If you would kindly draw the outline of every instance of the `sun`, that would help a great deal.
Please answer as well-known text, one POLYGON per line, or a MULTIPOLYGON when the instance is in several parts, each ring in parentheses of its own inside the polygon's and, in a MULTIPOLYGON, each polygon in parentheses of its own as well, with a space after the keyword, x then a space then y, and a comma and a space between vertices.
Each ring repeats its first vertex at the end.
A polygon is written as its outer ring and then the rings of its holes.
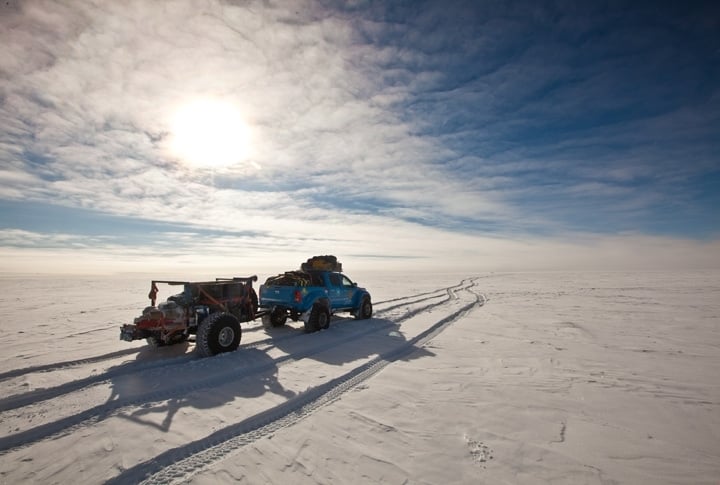
POLYGON ((171 122, 171 132, 170 149, 174 155, 190 166, 197 168, 222 168, 237 164, 247 159, 250 151, 250 130, 240 111, 234 104, 216 99, 198 99, 181 106, 174 115, 171 122))

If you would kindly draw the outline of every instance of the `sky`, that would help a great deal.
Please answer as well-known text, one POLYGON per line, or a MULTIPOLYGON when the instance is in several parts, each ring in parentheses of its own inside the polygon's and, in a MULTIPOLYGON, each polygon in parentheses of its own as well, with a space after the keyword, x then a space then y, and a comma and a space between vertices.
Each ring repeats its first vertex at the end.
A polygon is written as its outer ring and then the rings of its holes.
POLYGON ((33 272, 195 271, 293 268, 313 254, 336 254, 347 268, 501 270, 552 269, 702 269, 720 266, 720 9, 718 2, 372 1, 287 0, 67 1, 8 0, 0 6, 0 271, 33 272))

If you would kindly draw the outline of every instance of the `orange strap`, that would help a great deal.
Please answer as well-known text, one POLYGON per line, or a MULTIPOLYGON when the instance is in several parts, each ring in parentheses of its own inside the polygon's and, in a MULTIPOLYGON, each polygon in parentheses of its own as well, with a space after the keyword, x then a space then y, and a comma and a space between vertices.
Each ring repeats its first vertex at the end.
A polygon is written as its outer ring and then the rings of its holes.
POLYGON ((228 312, 228 310, 226 306, 217 300, 202 289, 202 287, 198 287, 199 291, 205 296, 213 303, 219 306, 226 312, 228 312))

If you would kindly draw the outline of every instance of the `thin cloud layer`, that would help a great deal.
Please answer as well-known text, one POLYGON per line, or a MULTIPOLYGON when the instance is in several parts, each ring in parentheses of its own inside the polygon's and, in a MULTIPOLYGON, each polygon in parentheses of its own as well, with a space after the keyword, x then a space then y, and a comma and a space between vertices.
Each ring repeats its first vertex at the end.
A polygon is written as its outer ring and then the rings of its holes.
POLYGON ((0 156, 1 244, 7 254, 27 251, 78 249, 74 241, 92 240, 93 251, 146 257, 164 251, 188 258, 204 250, 231 259, 240 251, 264 257, 315 251, 429 261, 452 254, 457 266, 482 259, 484 248, 501 246, 524 254, 524 243, 562 250, 567 241, 590 262, 594 240, 624 244, 626 232, 656 239, 658 247, 684 250, 718 235, 717 197, 720 105, 716 82, 720 61, 716 8, 620 8, 537 3, 413 2, 408 4, 304 2, 148 2, 72 1, 64 3, 27 0, 0 6, 0 156), (248 127, 250 141, 245 158, 230 167, 204 168, 187 162, 172 147, 174 115, 197 99, 212 99, 238 109, 248 127), (62 231, 48 213, 64 219, 62 231))

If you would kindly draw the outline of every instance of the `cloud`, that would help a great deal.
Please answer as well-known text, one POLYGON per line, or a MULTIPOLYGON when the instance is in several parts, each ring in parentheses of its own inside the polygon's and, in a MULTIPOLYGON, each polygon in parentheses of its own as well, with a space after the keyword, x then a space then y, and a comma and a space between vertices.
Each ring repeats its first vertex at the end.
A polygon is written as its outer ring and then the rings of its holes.
MULTIPOLYGON (((90 230, 96 218, 80 218, 66 240, 50 230, 43 240, 42 231, 6 214, 0 220, 7 247, 33 249, 52 243, 57 251, 91 233, 109 253, 135 248, 151 254, 150 242, 129 220, 154 221, 161 250, 189 256, 205 247, 228 258, 238 246, 257 253, 315 251, 330 246, 351 254, 428 259, 451 248, 461 257, 481 254, 480 246, 554 236, 558 245, 566 233, 596 233, 599 240, 627 231, 711 237, 719 230, 697 178, 717 170, 719 99, 711 83, 717 53, 703 41, 713 25, 703 25, 696 41, 682 22, 645 26, 642 6, 627 14, 598 6, 562 8, 541 4, 470 3, 366 4, 329 5, 322 2, 225 2, 213 1, 143 2, 79 1, 67 3, 31 0, 5 5, 0 24, 0 156, 0 199, 14 204, 31 203, 74 211, 89 210, 119 223, 108 235, 90 230), (174 112, 200 96, 221 99, 239 108, 251 129, 253 142, 247 162, 216 171, 191 168, 169 149, 174 112), (694 220, 692 227, 676 223, 676 219, 694 220)), ((682 13, 681 18, 698 19, 697 12, 682 13)))
MULTIPOLYGON (((148 205, 142 211, 163 214, 153 203, 159 199, 176 209, 185 205, 204 205, 199 199, 212 189, 196 179, 186 182, 186 171, 169 158, 162 142, 173 103, 202 91, 229 97, 245 107, 248 116, 255 124, 258 145, 253 162, 263 169, 257 177, 269 184, 300 186, 321 186, 323 191, 334 193, 342 211, 345 189, 384 199, 392 205, 417 207, 420 201, 445 217, 457 211, 465 218, 478 211, 486 215, 496 204, 445 174, 431 163, 440 146, 408 135, 409 129, 390 111, 382 109, 361 96, 381 95, 382 88, 347 63, 342 48, 352 42, 352 31, 345 22, 329 17, 307 23, 287 21, 292 12, 264 11, 258 16, 252 10, 209 4, 209 9, 191 17, 195 4, 160 12, 161 6, 135 3, 121 9, 111 3, 102 5, 109 13, 81 9, 74 17, 95 19, 91 27, 45 35, 46 39, 67 36, 70 41, 54 51, 44 42, 43 55, 35 61, 40 69, 14 79, 6 86, 25 102, 17 106, 22 118, 34 120, 26 149, 47 161, 43 166, 27 168, 49 173, 54 180, 35 191, 36 198, 53 193, 57 201, 129 215, 126 202, 140 198, 148 205), (151 30, 137 25, 139 18, 165 19, 151 30), (445 192, 464 191, 467 204, 453 202, 445 192), (280 17, 272 29, 262 28, 270 14, 280 17)), ((241 190, 237 198, 247 197, 241 190)))

